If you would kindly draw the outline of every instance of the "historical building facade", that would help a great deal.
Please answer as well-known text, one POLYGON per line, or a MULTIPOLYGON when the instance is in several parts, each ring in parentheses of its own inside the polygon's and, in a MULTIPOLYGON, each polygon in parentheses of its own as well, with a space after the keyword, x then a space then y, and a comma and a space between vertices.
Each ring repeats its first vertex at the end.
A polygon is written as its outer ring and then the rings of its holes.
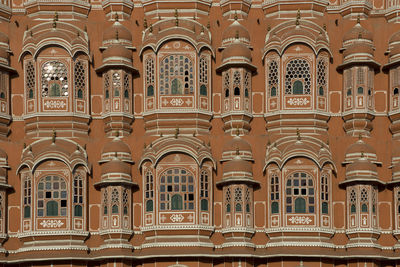
POLYGON ((142 0, 1 0, 0 5, 0 265, 31 266, 163 266, 184 267, 207 266, 234 267, 400 267, 400 0, 142 0))

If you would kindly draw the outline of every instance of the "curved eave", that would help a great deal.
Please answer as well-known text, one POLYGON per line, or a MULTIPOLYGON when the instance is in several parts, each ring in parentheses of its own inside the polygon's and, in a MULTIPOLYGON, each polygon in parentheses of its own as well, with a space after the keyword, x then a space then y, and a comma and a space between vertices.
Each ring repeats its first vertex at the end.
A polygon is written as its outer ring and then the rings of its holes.
POLYGON ((389 69, 397 66, 400 65, 400 58, 398 59, 397 59, 392 62, 390 62, 386 64, 382 67, 382 71, 386 71, 385 72, 389 70, 389 69))
POLYGON ((90 51, 89 53, 88 47, 84 47, 83 45, 72 45, 67 41, 58 37, 56 38, 49 39, 47 38, 45 39, 36 44, 32 43, 29 43, 25 44, 18 58, 18 61, 21 62, 21 61, 26 52, 27 53, 31 54, 33 58, 37 58, 37 57, 41 50, 47 47, 56 46, 62 47, 62 48, 66 50, 71 57, 74 57, 77 53, 81 52, 88 56, 90 62, 91 62, 90 51))
POLYGON ((9 66, 2 64, 0 64, 0 70, 2 70, 8 72, 12 75, 16 75, 17 73, 17 71, 13 68, 9 66))
POLYGON ((228 184, 238 184, 242 183, 252 185, 252 186, 257 188, 260 187, 260 182, 253 180, 255 179, 244 177, 232 177, 230 178, 223 179, 220 181, 216 182, 217 187, 220 188, 228 184))
POLYGON ((6 191, 14 189, 12 188, 14 187, 6 183, 0 183, 0 187, 1 189, 5 189, 6 191))
POLYGON ((344 187, 348 185, 357 184, 373 184, 377 185, 381 187, 385 186, 386 184, 387 183, 383 182, 377 178, 369 179, 368 179, 357 177, 353 178, 346 179, 346 180, 339 183, 339 186, 344 187))
MULTIPOLYGON (((118 157, 118 159, 122 161, 123 162, 125 162, 133 165, 134 163, 135 165, 135 162, 131 160, 123 159, 118 157)), ((103 164, 112 160, 112 158, 108 159, 102 159, 98 161, 99 164, 103 164)))
POLYGON ((244 68, 248 69, 254 73, 257 71, 257 67, 251 64, 252 63, 242 62, 227 62, 229 63, 225 63, 219 66, 216 70, 217 73, 220 73, 225 70, 229 68, 243 67, 244 68))
POLYGON ((172 34, 163 37, 155 42, 150 42, 150 41, 141 47, 139 52, 139 56, 142 56, 143 51, 147 48, 153 49, 152 50, 156 53, 157 53, 163 44, 168 41, 173 40, 184 40, 189 42, 195 49, 198 54, 199 54, 202 49, 206 48, 211 51, 212 57, 213 58, 215 58, 215 52, 211 45, 204 42, 198 42, 192 38, 188 36, 179 34, 172 34))
POLYGON ((120 63, 106 63, 108 64, 103 64, 103 65, 96 69, 95 68, 96 73, 100 74, 110 69, 124 69, 132 73, 139 73, 139 71, 135 68, 126 64, 120 63))
POLYGON ((310 153, 305 154, 303 150, 302 152, 295 152, 285 156, 281 158, 277 158, 277 157, 267 159, 264 166, 263 171, 264 172, 268 166, 269 165, 273 163, 277 165, 280 170, 282 170, 283 166, 291 159, 296 158, 301 158, 301 157, 309 159, 315 163, 321 171, 323 167, 323 166, 327 164, 331 164, 335 173, 337 173, 337 169, 332 159, 326 157, 318 159, 318 157, 310 153))
POLYGON ((101 181, 94 184, 95 188, 97 189, 108 186, 112 185, 113 186, 120 185, 124 185, 130 187, 138 187, 138 184, 134 182, 125 180, 117 180, 105 179, 101 181))
POLYGON ((365 66, 366 65, 371 67, 374 68, 375 71, 379 71, 380 69, 380 64, 373 60, 351 60, 340 65, 336 68, 338 72, 342 72, 343 70, 343 69, 357 65, 361 65, 365 66))
POLYGON ((188 149, 184 149, 177 147, 179 148, 169 148, 162 151, 156 154, 152 152, 148 153, 145 153, 145 154, 140 161, 137 168, 141 169, 142 165, 145 161, 149 161, 156 166, 162 158, 168 154, 178 153, 182 153, 187 155, 193 158, 199 166, 203 166, 202 165, 205 160, 210 160, 212 163, 214 171, 216 168, 216 163, 211 154, 209 153, 205 154, 204 152, 199 154, 194 151, 192 151, 188 149))
POLYGON ((268 40, 262 52, 262 60, 264 61, 266 54, 271 51, 276 51, 280 57, 281 57, 286 49, 291 45, 297 43, 304 44, 311 48, 315 54, 316 55, 318 55, 322 50, 327 51, 328 55, 329 53, 330 58, 333 58, 333 54, 329 48, 329 42, 316 41, 311 39, 312 38, 305 38, 304 36, 296 35, 279 42, 275 41, 268 43, 268 40))

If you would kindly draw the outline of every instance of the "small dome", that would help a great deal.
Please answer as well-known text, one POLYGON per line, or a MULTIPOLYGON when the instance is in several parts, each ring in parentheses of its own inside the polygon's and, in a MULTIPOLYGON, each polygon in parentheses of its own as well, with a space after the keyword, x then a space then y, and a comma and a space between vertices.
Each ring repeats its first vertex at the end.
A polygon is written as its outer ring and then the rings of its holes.
POLYGON ((374 53, 373 47, 371 45, 359 42, 357 42, 346 48, 344 52, 343 53, 344 57, 346 57, 353 54, 364 53, 370 54, 372 57, 374 53))
POLYGON ((398 45, 394 46, 391 50, 390 48, 389 57, 399 56, 400 52, 400 45, 398 45))
POLYGON ((346 180, 349 181, 379 181, 376 164, 374 164, 364 157, 360 158, 357 159, 357 160, 350 164, 346 166, 346 180))
POLYGON ((222 156, 224 160, 225 158, 229 159, 233 159, 238 151, 240 156, 245 159, 248 160, 252 160, 252 150, 250 144, 239 136, 237 135, 223 145, 223 152, 222 156))
POLYGON ((124 141, 117 137, 115 138, 113 138, 113 140, 105 144, 104 148, 103 149, 102 154, 109 153, 120 153, 118 152, 127 153, 131 154, 131 151, 129 147, 124 141))
POLYGON ((131 160, 131 151, 129 147, 123 140, 118 137, 114 137, 110 142, 106 143, 103 149, 102 154, 102 162, 111 160, 115 157, 117 157, 122 160, 125 161, 130 162, 131 160))
POLYGON ((371 41, 373 41, 373 36, 371 32, 362 27, 360 23, 357 23, 353 28, 344 35, 343 42, 359 39, 365 39, 371 41))
POLYGON ((2 43, 9 44, 9 40, 8 36, 4 33, 0 32, 0 43, 2 43))
POLYGON ((239 156, 236 156, 233 160, 227 161, 229 162, 224 163, 223 167, 223 171, 224 175, 228 173, 234 172, 241 173, 247 173, 251 175, 252 175, 252 166, 251 162, 247 161, 243 159, 239 156))
POLYGON ((346 151, 345 161, 353 161, 360 157, 362 153, 367 159, 374 161, 378 160, 377 159, 376 152, 374 148, 370 145, 365 143, 362 139, 359 139, 358 141, 351 145, 350 145, 346 151))
POLYGON ((250 35, 246 28, 242 25, 236 20, 235 20, 231 25, 224 30, 222 37, 223 42, 222 40, 223 45, 227 43, 232 42, 236 39, 238 39, 241 41, 246 43, 250 43, 250 35))
POLYGON ((398 32, 397 32, 391 36, 389 40, 389 44, 400 42, 400 31, 398 32))
POLYGON ((107 48, 103 53, 102 55, 103 57, 103 62, 108 59, 111 58, 118 60, 119 59, 123 59, 127 60, 132 61, 132 55, 131 51, 120 44, 113 44, 107 48))
POLYGON ((128 29, 118 21, 115 21, 111 27, 106 28, 103 34, 103 42, 107 42, 108 41, 117 39, 116 36, 118 36, 118 39, 127 41, 132 42, 132 35, 128 29))
POLYGON ((102 177, 104 175, 115 173, 129 175, 130 177, 131 173, 131 169, 130 164, 127 163, 122 161, 115 157, 110 161, 106 162, 102 167, 102 171, 101 173, 102 177))
POLYGON ((0 148, 0 159, 7 159, 7 154, 4 150, 0 148))
POLYGON ((251 61, 251 52, 249 48, 238 40, 236 39, 234 43, 230 45, 225 49, 223 50, 222 55, 222 61, 224 62, 231 58, 242 59, 246 60, 247 61, 251 61))

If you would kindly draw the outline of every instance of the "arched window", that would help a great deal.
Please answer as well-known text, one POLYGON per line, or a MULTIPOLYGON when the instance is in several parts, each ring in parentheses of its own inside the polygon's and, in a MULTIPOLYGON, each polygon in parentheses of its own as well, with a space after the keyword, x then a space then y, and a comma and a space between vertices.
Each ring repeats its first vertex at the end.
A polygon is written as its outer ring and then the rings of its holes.
POLYGON ((152 212, 153 210, 153 204, 154 192, 153 188, 154 184, 152 172, 148 171, 145 176, 145 201, 146 209, 145 207, 146 212, 152 212))
POLYGON ((121 80, 120 74, 118 72, 114 72, 112 76, 112 84, 113 92, 114 97, 118 97, 120 96, 121 80))
POLYGON ((364 91, 363 87, 358 87, 357 92, 357 94, 361 95, 365 92, 364 91))
POLYGON ((361 212, 366 213, 369 211, 369 193, 367 189, 366 188, 362 188, 360 192, 360 198, 361 212))
POLYGON ((324 96, 324 88, 327 84, 327 65, 325 60, 323 59, 319 59, 317 65, 317 87, 319 91, 318 92, 319 96, 324 96))
POLYGON ((125 99, 129 99, 129 95, 130 83, 129 75, 125 74, 124 77, 124 97, 125 99))
POLYGON ((300 95, 304 93, 303 88, 303 83, 300 81, 295 81, 293 84, 293 94, 298 95, 300 95))
POLYGON ((280 200, 279 191, 279 179, 277 175, 275 174, 273 174, 270 179, 270 194, 271 208, 271 212, 272 214, 279 213, 279 198, 280 200))
MULTIPOLYGON (((147 88, 147 96, 154 96, 154 81, 155 83, 154 74, 154 62, 153 58, 147 58, 145 61, 145 80, 147 88)), ((162 79, 165 78, 160 76, 161 80, 162 79)))
POLYGON ((164 58, 161 63, 160 70, 160 95, 170 95, 193 94, 194 90, 194 68, 193 63, 191 59, 184 55, 169 55, 164 58))
POLYGON ((42 67, 41 85, 42 97, 66 97, 69 95, 68 80, 68 70, 67 66, 63 63, 59 61, 49 61, 43 64, 42 67))
POLYGON ((108 214, 108 192, 107 188, 104 188, 103 197, 103 214, 106 215, 108 214))
POLYGON ((123 209, 123 215, 128 215, 129 213, 129 198, 128 191, 127 189, 123 189, 122 199, 123 209))
MULTIPOLYGON (((225 209, 226 213, 230 213, 231 211, 231 191, 229 186, 226 190, 225 197, 225 209)), ((400 208, 400 205, 399 206, 400 208)))
POLYGON ((356 199, 357 201, 356 193, 354 189, 353 188, 350 192, 349 203, 350 201, 350 213, 352 214, 356 213, 356 199))
POLYGON ((110 78, 107 72, 106 74, 105 72, 104 77, 104 84, 105 94, 105 98, 108 99, 110 98, 110 92, 109 94, 110 86, 110 78))
POLYGON ((287 178, 286 185, 286 213, 315 213, 315 206, 314 185, 312 177, 308 174, 303 172, 297 172, 292 174, 287 178))
POLYGON ((199 64, 199 77, 200 91, 200 95, 205 96, 207 96, 208 74, 208 60, 206 57, 202 56, 200 59, 199 64))
POLYGON ((75 89, 77 93, 77 98, 79 99, 83 99, 84 91, 86 87, 86 74, 85 70, 86 70, 85 66, 84 66, 82 61, 78 60, 75 64, 74 69, 74 83, 75 89))
POLYGON ((201 204, 200 202, 201 207, 201 211, 208 211, 208 207, 209 189, 209 179, 208 172, 204 170, 203 170, 200 175, 200 198, 201 204))
POLYGON ((229 92, 230 90, 230 76, 228 72, 225 72, 224 75, 224 86, 225 94, 225 98, 228 98, 230 94, 229 92))
POLYGON ((311 80, 310 67, 308 61, 304 59, 294 59, 289 61, 286 67, 285 82, 285 94, 311 94, 311 80))
POLYGON ((278 70, 278 62, 274 60, 273 60, 269 62, 268 67, 268 87, 270 94, 271 98, 272 97, 277 95, 277 91, 276 89, 278 85, 279 81, 278 70))
POLYGON ((117 188, 115 188, 112 190, 111 197, 111 210, 112 214, 118 214, 119 212, 119 204, 120 202, 119 197, 119 193, 117 188))
POLYGON ((242 192, 242 188, 238 187, 236 187, 234 193, 235 208, 235 212, 241 212, 242 210, 242 203, 243 199, 242 192))
POLYGON ((351 96, 352 95, 352 91, 353 90, 349 89, 347 91, 347 96, 351 96))
POLYGON ((27 93, 28 91, 28 97, 29 99, 33 99, 34 97, 35 86, 36 82, 35 67, 32 61, 28 61, 26 65, 26 70, 25 74, 27 93))
POLYGON ((241 79, 241 75, 239 71, 235 71, 233 76, 233 80, 234 94, 236 96, 240 96, 241 79))
POLYGON ((329 212, 329 203, 328 205, 329 197, 329 180, 328 175, 324 174, 326 175, 322 175, 321 180, 321 203, 322 201, 321 208, 321 213, 324 214, 328 214, 329 212))
POLYGON ((244 95, 247 99, 249 97, 250 83, 250 73, 248 72, 245 73, 244 82, 244 95))
POLYGON ((23 191, 24 195, 23 216, 25 218, 30 218, 31 216, 31 205, 32 195, 31 197, 32 191, 31 184, 31 180, 29 176, 27 176, 24 181, 23 185, 24 185, 23 191))
POLYGON ((79 175, 75 175, 73 183, 73 198, 74 212, 74 216, 78 217, 82 217, 83 215, 83 181, 82 176, 78 174, 79 175))
POLYGON ((161 175, 160 180, 159 196, 160 206, 160 210, 176 210, 180 209, 187 210, 195 210, 195 183, 193 174, 185 169, 181 168, 174 168, 166 171, 161 175))
POLYGON ((399 89, 397 88, 396 87, 393 91, 394 96, 395 95, 398 95, 399 93, 399 89))
POLYGON ((49 175, 40 179, 37 186, 37 217, 50 216, 67 216, 67 187, 64 178, 57 176, 53 175, 49 175))

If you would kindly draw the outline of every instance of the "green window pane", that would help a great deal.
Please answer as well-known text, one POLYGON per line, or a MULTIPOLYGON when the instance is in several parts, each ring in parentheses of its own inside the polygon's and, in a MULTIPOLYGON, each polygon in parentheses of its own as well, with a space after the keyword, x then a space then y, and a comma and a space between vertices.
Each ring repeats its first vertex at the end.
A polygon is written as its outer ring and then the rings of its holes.
POLYGON ((183 203, 182 196, 177 194, 176 194, 171 197, 171 210, 182 210, 183 208, 183 203))
POLYGON ((204 211, 208 211, 208 200, 206 199, 202 199, 201 202, 201 210, 204 211))
POLYGON ((55 201, 50 201, 46 203, 46 216, 58 216, 58 203, 55 201))
POLYGON ((113 205, 112 208, 112 213, 114 214, 118 214, 119 212, 118 205, 113 205))
POLYGON ((293 94, 298 95, 304 94, 303 89, 303 83, 300 81, 295 81, 293 84, 293 94))
POLYGON ((207 96, 207 88, 204 84, 200 86, 200 95, 205 96, 207 96))
POLYGON ((31 216, 31 211, 30 206, 25 206, 24 209, 24 218, 30 218, 31 216))
POLYGON ((74 210, 74 216, 78 217, 82 217, 82 206, 80 205, 75 205, 74 210))
POLYGON ((146 211, 148 212, 152 212, 153 210, 153 200, 148 200, 146 203, 146 211))
POLYGON ((306 213, 306 202, 304 198, 303 198, 300 197, 295 200, 295 213, 306 213))
POLYGON ((323 202, 322 205, 322 214, 328 214, 328 203, 327 202, 323 202))
POLYGON ((271 205, 271 213, 274 214, 279 213, 279 206, 278 202, 273 202, 271 205))
POLYGON ((154 89, 153 85, 151 85, 147 87, 147 96, 153 96, 154 94, 154 89))

